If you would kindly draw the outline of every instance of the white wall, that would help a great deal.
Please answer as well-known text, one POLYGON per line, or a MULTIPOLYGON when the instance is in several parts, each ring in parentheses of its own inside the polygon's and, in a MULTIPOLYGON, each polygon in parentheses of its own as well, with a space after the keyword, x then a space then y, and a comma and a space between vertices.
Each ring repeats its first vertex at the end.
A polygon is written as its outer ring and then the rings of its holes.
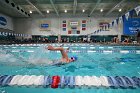
POLYGON ((7 22, 6 25, 1 25, 0 23, 0 28, 4 29, 13 30, 14 29, 13 26, 13 19, 10 17, 0 13, 0 17, 1 17, 5 18, 7 22))
MULTIPOLYGON (((59 35, 57 34, 65 35, 69 35, 67 31, 62 31, 62 21, 65 20, 85 20, 89 21, 87 23, 87 30, 85 31, 80 31, 80 35, 86 35, 90 33, 92 33, 97 30, 99 29, 99 23, 102 22, 111 22, 115 19, 117 18, 105 18, 91 17, 93 18, 85 17, 87 18, 83 17, 78 17, 70 18, 66 17, 64 18, 25 18, 27 19, 23 18, 15 19, 14 22, 15 32, 18 33, 26 34, 39 35, 49 35, 54 34, 59 35), (40 31, 39 25, 39 21, 42 20, 47 20, 51 21, 51 30, 50 32, 44 31, 40 31)), ((103 31, 97 34, 100 35, 115 35, 122 34, 122 26, 115 26, 109 31, 103 31)))

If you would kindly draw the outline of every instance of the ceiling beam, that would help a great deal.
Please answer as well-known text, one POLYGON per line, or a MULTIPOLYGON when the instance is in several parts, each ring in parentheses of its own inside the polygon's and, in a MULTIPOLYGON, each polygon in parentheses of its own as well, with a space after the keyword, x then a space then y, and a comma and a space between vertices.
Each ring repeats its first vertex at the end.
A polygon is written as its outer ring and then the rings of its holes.
POLYGON ((90 17, 98 5, 101 1, 102 0, 98 0, 95 6, 90 13, 89 15, 90 17))
POLYGON ((34 7, 39 14, 44 17, 46 15, 42 15, 44 14, 34 5, 28 0, 25 0, 33 7, 34 7))
MULTIPOLYGON (((16 12, 20 14, 24 17, 30 17, 24 13, 26 12, 24 12, 18 11, 17 8, 11 6, 11 4, 4 3, 6 2, 4 0, 0 0, 0 7, 3 11, 4 9, 4 13, 5 13, 10 10, 13 11, 12 10, 16 11, 14 13, 16 12), (1 8, 1 7, 2 7, 3 8, 1 8)), ((13 1, 10 1, 10 3, 14 3, 15 4, 13 1)), ((9 14, 11 12, 6 13, 9 14)), ((17 6, 21 7, 20 5, 17 6)), ((18 5, 14 5, 16 6, 18 5)), ((14 12, 12 12, 12 13, 13 13, 14 12)), ((15 13, 15 15, 16 15, 16 14, 15 13)))
POLYGON ((59 15, 59 13, 54 4, 52 0, 50 0, 51 4, 55 11, 57 15, 58 17, 59 15))
POLYGON ((77 6, 77 0, 74 0, 73 12, 73 15, 75 15, 77 6))
POLYGON ((118 3, 111 9, 107 12, 105 16, 109 15, 113 10, 127 0, 123 0, 118 3))

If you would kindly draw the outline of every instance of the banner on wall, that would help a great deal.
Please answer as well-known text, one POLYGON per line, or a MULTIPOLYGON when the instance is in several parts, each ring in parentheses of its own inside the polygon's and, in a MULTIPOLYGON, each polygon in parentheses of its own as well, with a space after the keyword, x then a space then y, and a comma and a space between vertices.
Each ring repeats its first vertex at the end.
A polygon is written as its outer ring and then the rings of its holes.
POLYGON ((102 31, 110 31, 110 30, 112 26, 112 24, 110 24, 110 21, 112 20, 107 20, 109 19, 105 20, 99 20, 99 27, 101 30, 102 31))
POLYGON ((13 30, 13 22, 11 17, 5 15, 0 13, 0 28, 6 29, 13 30))
POLYGON ((5 17, 1 16, 0 17, 0 25, 3 26, 7 25, 7 21, 5 17))
POLYGON ((40 31, 51 31, 51 21, 47 20, 41 20, 40 19, 39 24, 40 31))
POLYGON ((131 18, 127 20, 124 20, 123 25, 123 34, 126 35, 135 35, 137 32, 139 28, 140 31, 140 18, 131 18))
POLYGON ((68 23, 68 34, 80 34, 80 22, 77 20, 69 20, 68 23))
POLYGON ((62 23, 62 29, 63 31, 67 31, 67 24, 66 20, 63 20, 62 23))
POLYGON ((109 22, 100 22, 99 24, 99 28, 103 31, 110 31, 108 26, 109 24, 109 22))
POLYGON ((86 20, 82 20, 82 31, 85 31, 86 29, 86 20))

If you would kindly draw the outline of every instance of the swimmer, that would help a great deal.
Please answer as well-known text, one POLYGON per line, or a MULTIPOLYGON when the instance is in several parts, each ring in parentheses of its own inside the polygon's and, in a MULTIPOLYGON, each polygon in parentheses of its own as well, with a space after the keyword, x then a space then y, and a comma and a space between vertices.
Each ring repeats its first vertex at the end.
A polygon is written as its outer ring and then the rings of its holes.
POLYGON ((67 53, 64 49, 63 47, 54 47, 50 45, 47 47, 45 48, 52 51, 57 51, 58 49, 61 53, 62 55, 62 58, 60 60, 61 63, 68 63, 73 62, 77 60, 77 58, 78 57, 74 56, 70 58, 68 57, 67 53))

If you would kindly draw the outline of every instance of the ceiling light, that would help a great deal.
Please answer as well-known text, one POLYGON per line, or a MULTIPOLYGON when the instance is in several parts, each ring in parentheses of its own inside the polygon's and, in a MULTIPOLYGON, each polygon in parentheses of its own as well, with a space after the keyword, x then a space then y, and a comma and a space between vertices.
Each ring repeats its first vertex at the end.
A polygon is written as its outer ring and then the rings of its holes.
POLYGON ((101 9, 100 12, 103 12, 103 9, 101 9))
POLYGON ((123 9, 119 9, 119 12, 123 11, 121 10, 123 9))
POLYGON ((67 13, 67 10, 63 11, 66 13, 67 13))
POLYGON ((30 13, 32 13, 31 9, 29 12, 30 13))
POLYGON ((49 10, 47 10, 47 13, 49 13, 49 10))
POLYGON ((82 11, 83 12, 85 12, 84 8, 82 11))

